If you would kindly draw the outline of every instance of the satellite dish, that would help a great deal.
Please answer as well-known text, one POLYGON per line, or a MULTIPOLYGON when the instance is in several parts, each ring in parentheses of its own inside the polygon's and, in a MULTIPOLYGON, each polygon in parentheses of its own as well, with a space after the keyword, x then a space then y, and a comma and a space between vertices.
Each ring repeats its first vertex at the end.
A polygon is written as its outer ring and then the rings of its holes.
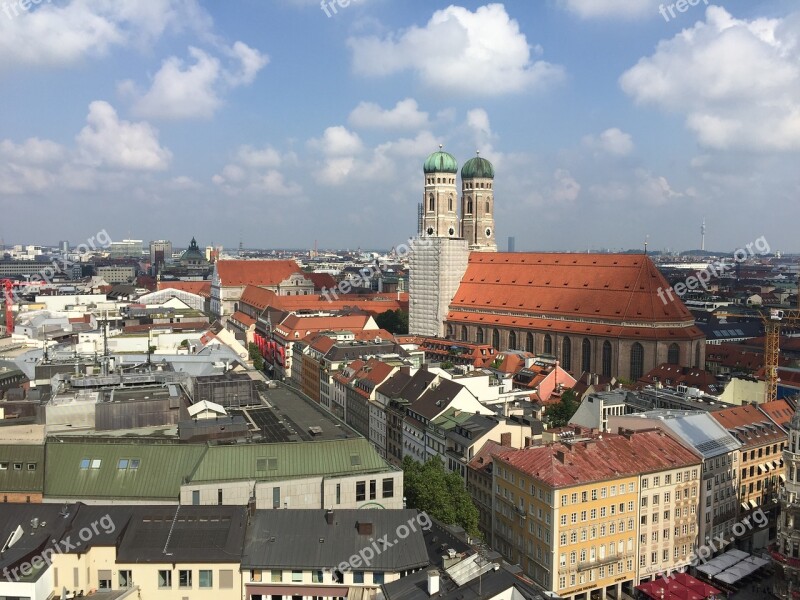
POLYGON ((16 529, 12 532, 1 550, 0 549, 0 554, 4 553, 8 549, 12 547, 19 539, 23 537, 24 533, 22 528, 19 524, 16 529))

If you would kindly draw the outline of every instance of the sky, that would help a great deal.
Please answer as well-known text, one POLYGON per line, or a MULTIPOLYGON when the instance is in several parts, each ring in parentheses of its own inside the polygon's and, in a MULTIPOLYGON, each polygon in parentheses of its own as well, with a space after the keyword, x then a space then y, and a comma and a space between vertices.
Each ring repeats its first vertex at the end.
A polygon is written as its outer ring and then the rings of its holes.
POLYGON ((517 250, 564 251, 641 248, 675 251, 700 247, 700 222, 706 221, 706 248, 733 251, 764 236, 772 251, 800 252, 797 220, 800 195, 800 9, 795 0, 688 0, 683 9, 655 0, 510 0, 504 3, 425 0, 354 0, 321 4, 313 0, 0 0, 0 237, 5 243, 80 244, 104 229, 112 239, 168 239, 184 247, 194 235, 200 245, 255 248, 391 248, 416 233, 416 212, 423 193, 423 160, 441 144, 462 164, 478 151, 495 165, 495 219, 499 249, 514 235, 517 250))

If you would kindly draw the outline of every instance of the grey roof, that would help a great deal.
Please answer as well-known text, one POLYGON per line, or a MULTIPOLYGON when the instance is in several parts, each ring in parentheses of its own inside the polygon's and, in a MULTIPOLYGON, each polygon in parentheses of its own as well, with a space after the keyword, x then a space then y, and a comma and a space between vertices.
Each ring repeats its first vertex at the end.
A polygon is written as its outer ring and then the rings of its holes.
POLYGON ((705 459, 713 458, 739 448, 743 445, 737 440, 717 421, 707 413, 696 411, 679 411, 658 410, 642 413, 645 418, 658 420, 686 445, 692 447, 705 459))
POLYGON ((367 570, 383 572, 396 572, 420 568, 428 564, 428 554, 415 510, 334 510, 332 524, 326 523, 326 510, 290 510, 258 510, 249 527, 242 557, 242 568, 331 569, 379 541, 385 534, 390 545, 376 552, 367 570), (413 522, 417 531, 410 531, 406 539, 398 539, 398 529, 413 522), (372 533, 358 534, 357 523, 372 523, 372 533))
POLYGON ((442 379, 435 386, 428 389, 417 399, 412 400, 412 411, 428 419, 432 419, 444 411, 460 392, 466 388, 459 384, 447 379, 442 379))
MULTIPOLYGON (((46 504, 4 504, 0 514, 0 546, 6 542, 19 525, 23 531, 23 536, 10 548, 0 555, 0 580, 3 579, 2 570, 7 567, 10 569, 35 555, 41 555, 45 549, 54 547, 51 540, 61 540, 70 523, 70 518, 65 518, 62 506, 46 504), (36 524, 33 528, 34 519, 36 524)), ((19 581, 36 581, 41 574, 41 569, 19 581)))
POLYGON ((415 373, 407 384, 399 394, 400 398, 409 402, 413 402, 421 396, 429 385, 436 379, 436 375, 424 369, 420 369, 415 373))
POLYGON ((211 506, 156 506, 134 507, 130 522, 117 551, 117 563, 239 563, 247 522, 247 507, 209 505, 211 506))
POLYGON ((397 398, 405 387, 411 381, 412 377, 410 374, 402 371, 399 371, 385 381, 382 385, 378 387, 377 391, 390 398, 397 398))

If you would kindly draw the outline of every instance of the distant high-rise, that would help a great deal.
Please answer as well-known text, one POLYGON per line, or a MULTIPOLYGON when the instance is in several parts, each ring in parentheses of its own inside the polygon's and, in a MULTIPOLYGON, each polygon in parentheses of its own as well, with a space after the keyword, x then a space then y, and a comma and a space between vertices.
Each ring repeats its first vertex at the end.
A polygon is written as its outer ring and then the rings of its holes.
POLYGON ((155 274, 159 263, 159 256, 161 260, 160 264, 163 266, 164 262, 171 260, 173 252, 173 247, 171 241, 166 240, 150 241, 150 262, 155 274))
POLYGON ((68 253, 70 249, 70 245, 68 241, 59 241, 58 246, 60 252, 63 253, 68 253))
POLYGON ((705 239, 706 227, 705 220, 704 218, 701 224, 701 250, 705 252, 705 239))
POLYGON ((513 236, 509 236, 508 238, 507 251, 511 253, 515 252, 515 237, 513 236))

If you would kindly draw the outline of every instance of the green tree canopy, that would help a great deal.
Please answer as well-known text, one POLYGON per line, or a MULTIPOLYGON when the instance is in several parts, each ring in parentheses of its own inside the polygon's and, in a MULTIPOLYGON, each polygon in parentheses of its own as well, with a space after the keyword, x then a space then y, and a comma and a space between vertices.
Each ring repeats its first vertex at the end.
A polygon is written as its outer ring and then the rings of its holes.
POLYGON ((258 347, 255 343, 248 343, 248 349, 249 357, 253 362, 254 368, 259 371, 263 370, 264 366, 264 361, 260 351, 258 347))
POLYGON ((562 396, 559 402, 548 407, 545 413, 545 419, 548 423, 550 427, 562 427, 568 425, 570 421, 576 412, 580 405, 573 390, 567 390, 562 396))
POLYGON ((471 535, 476 536, 480 535, 478 528, 479 514, 469 495, 459 474, 454 472, 446 473, 442 461, 435 457, 423 464, 416 461, 407 456, 403 461, 404 479, 404 491, 407 501, 407 506, 425 512, 432 517, 446 524, 455 524, 460 526, 471 535))
POLYGON ((388 331, 393 334, 404 335, 408 333, 409 320, 409 316, 407 312, 400 309, 396 310, 389 310, 377 315, 376 322, 379 327, 388 331))

